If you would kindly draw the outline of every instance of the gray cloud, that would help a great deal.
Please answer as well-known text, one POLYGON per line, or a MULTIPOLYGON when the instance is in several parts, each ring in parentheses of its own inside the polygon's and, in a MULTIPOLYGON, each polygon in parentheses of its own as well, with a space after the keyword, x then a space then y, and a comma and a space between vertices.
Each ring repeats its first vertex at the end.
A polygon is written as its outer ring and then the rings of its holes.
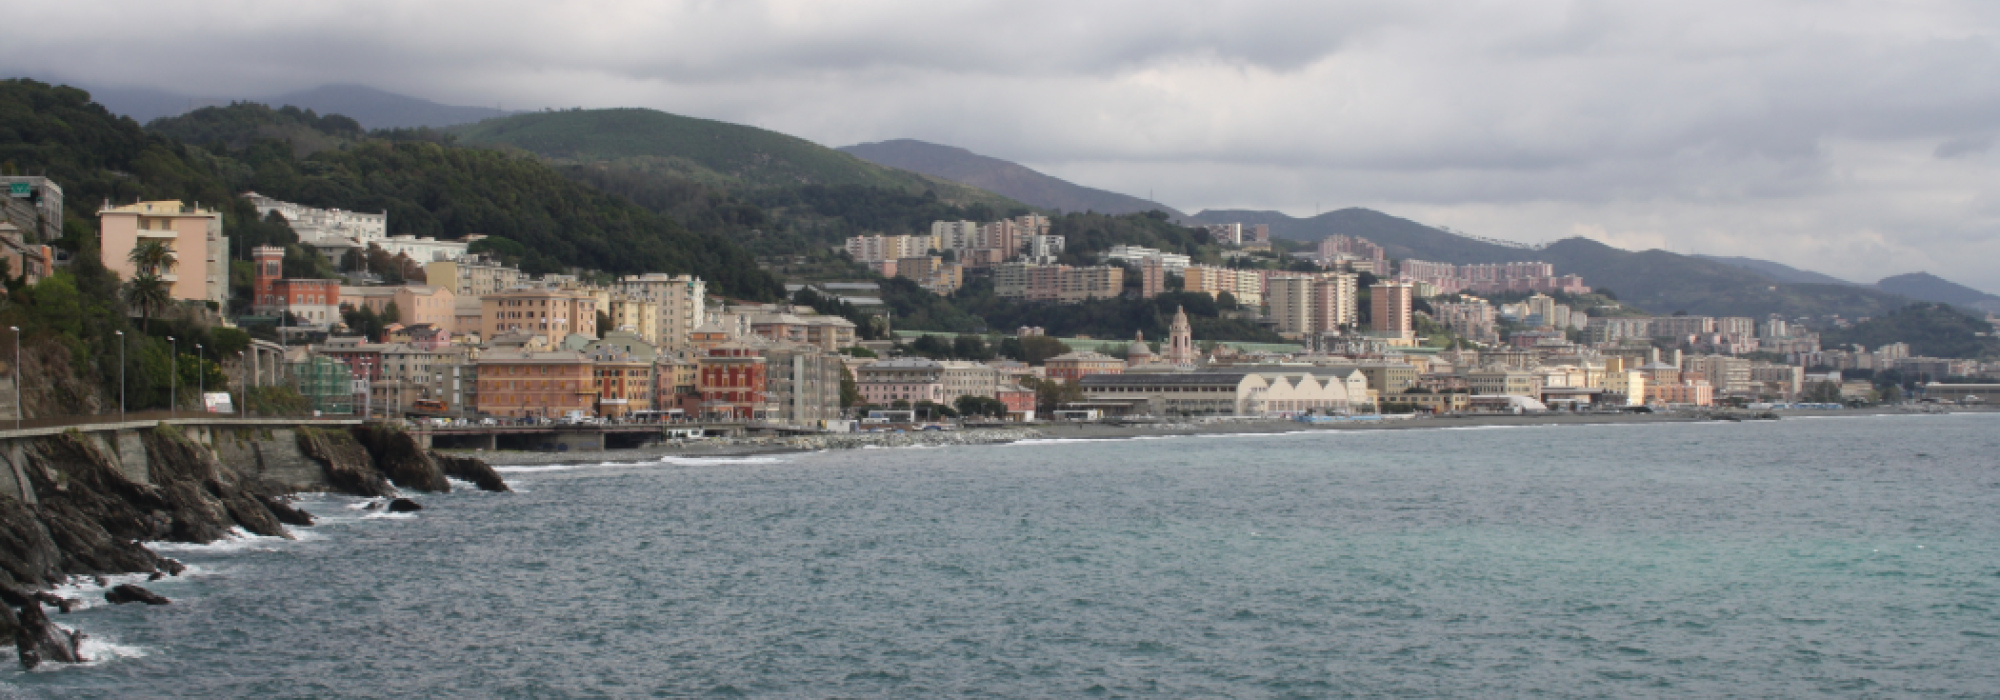
POLYGON ((351 81, 455 103, 530 106, 641 106, 774 128, 832 145, 905 136, 959 145, 1097 186, 1157 196, 1184 208, 1242 206, 1311 214, 1313 207, 1368 206, 1480 233, 1536 242, 1581 233, 1619 244, 1770 258, 1866 280, 1919 268, 1998 291, 1999 161, 1991 146, 2000 117, 2000 4, 1945 0, 1896 6, 1782 0, 1767 2, 1593 3, 1547 0, 1486 4, 1415 1, 1129 2, 502 2, 146 3, 75 0, 13 9, 12 20, 45 29, 0 44, 0 68, 100 85, 145 86, 196 94, 260 94, 351 81))

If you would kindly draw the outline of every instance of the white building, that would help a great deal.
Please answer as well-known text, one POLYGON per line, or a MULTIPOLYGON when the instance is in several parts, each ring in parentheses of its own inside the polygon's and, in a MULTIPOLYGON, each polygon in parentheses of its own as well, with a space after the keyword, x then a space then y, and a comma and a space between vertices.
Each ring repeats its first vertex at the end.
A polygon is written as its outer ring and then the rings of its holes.
POLYGON ((1190 255, 1168 253, 1155 249, 1140 246, 1118 245, 1111 248, 1104 256, 1106 260, 1123 262, 1138 266, 1142 265, 1148 260, 1157 260, 1167 273, 1182 274, 1191 263, 1190 255))

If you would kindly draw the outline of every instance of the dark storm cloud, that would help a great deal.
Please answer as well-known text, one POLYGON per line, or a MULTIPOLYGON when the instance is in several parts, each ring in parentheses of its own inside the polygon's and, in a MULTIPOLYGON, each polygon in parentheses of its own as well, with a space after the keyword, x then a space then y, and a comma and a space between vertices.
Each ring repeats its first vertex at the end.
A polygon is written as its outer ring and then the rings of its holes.
POLYGON ((1995 135, 2000 129, 2000 5, 1989 3, 1730 2, 1602 3, 1530 0, 1502 3, 1390 2, 538 2, 128 3, 76 0, 13 9, 15 21, 46 29, 0 42, 0 66, 41 76, 214 95, 266 94, 331 82, 355 82, 466 105, 642 106, 775 128, 832 145, 897 137, 925 138, 1027 163, 1088 184, 1158 196, 1181 207, 1244 206, 1310 214, 1314 206, 1370 205, 1463 229, 1531 241, 1585 233, 1614 243, 1774 258, 1863 279, 1920 268, 2000 290, 2000 272, 1981 262, 1999 256, 1995 135))

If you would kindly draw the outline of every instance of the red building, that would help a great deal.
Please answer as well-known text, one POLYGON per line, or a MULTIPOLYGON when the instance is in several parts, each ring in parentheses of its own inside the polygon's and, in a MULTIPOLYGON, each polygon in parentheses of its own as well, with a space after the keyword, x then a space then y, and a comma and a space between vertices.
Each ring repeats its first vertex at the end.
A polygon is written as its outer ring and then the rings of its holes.
POLYGON ((702 398, 702 413, 704 418, 731 420, 758 420, 767 417, 775 408, 770 401, 766 360, 757 348, 731 343, 708 348, 708 354, 697 359, 699 377, 696 387, 702 398))
POLYGON ((996 392, 996 398, 1005 405, 1010 420, 1023 421, 1033 421, 1036 404, 1036 392, 1025 389, 1002 389, 996 392))
POLYGON ((253 249, 253 313, 274 316, 289 312, 301 323, 311 325, 327 324, 339 321, 340 280, 330 279, 285 279, 282 275, 283 249, 271 246, 260 246, 253 249))

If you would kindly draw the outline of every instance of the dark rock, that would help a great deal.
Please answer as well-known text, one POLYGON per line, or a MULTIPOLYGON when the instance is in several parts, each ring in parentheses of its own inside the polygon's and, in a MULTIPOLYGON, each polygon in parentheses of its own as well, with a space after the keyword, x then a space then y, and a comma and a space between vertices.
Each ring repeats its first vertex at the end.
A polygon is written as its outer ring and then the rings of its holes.
POLYGON ((47 591, 38 591, 33 593, 32 597, 36 602, 49 605, 58 609, 60 613, 66 614, 82 602, 80 600, 64 598, 47 591))
POLYGON ((290 499, 281 497, 259 497, 263 504, 276 518, 285 524, 296 526, 311 526, 314 521, 313 516, 305 511, 292 505, 290 499))
POLYGON ((15 630, 15 639, 21 662, 25 668, 32 669, 44 662, 77 663, 85 661, 79 648, 84 635, 63 628, 48 619, 38 602, 31 602, 20 609, 15 630))
POLYGON ((414 501, 406 498, 397 498, 390 501, 387 506, 387 510, 392 513, 413 512, 422 510, 422 506, 414 501))
POLYGON ((379 498, 368 501, 362 510, 369 511, 378 511, 382 510, 386 507, 388 500, 379 498))
POLYGON ((326 431, 310 427, 302 427, 295 431, 301 452, 323 466, 329 483, 336 492, 365 497, 387 497, 395 495, 395 489, 384 477, 366 448, 359 443, 352 434, 342 431, 326 431))
POLYGON ((163 572, 159 571, 154 571, 148 577, 148 581, 152 582, 161 580, 167 575, 163 572))
POLYGON ((450 492, 450 485, 439 465, 411 434, 403 431, 383 426, 361 426, 353 429, 355 437, 366 447, 376 466, 396 487, 427 492, 450 492))
POLYGON ((458 478, 472 483, 481 490, 492 492, 510 492, 511 490, 497 472, 483 460, 467 457, 456 457, 432 452, 431 456, 447 476, 458 478))
POLYGON ((131 602, 138 602, 150 605, 166 605, 170 603, 168 599, 139 586, 131 584, 122 584, 113 588, 105 593, 106 600, 114 604, 120 605, 131 602))

